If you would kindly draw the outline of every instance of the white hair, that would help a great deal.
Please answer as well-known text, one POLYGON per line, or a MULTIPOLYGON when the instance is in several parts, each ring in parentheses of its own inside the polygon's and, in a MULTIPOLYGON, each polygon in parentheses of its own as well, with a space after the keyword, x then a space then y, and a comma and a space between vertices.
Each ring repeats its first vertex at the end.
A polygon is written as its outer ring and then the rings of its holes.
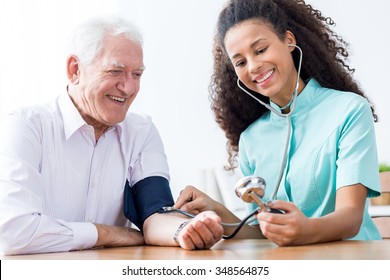
POLYGON ((98 54, 101 48, 106 35, 110 35, 114 36, 123 35, 133 42, 142 46, 143 42, 142 36, 137 26, 122 17, 111 15, 113 16, 100 17, 92 18, 81 24, 74 30, 73 37, 70 42, 69 50, 71 54, 76 55, 81 63, 85 65, 90 64, 98 54))

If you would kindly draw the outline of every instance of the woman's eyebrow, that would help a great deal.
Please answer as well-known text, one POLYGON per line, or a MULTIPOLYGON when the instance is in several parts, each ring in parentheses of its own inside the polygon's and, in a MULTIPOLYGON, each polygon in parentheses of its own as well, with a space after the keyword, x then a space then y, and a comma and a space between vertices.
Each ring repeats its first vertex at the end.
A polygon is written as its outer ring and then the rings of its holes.
MULTIPOLYGON (((257 39, 253 42, 250 44, 250 47, 251 49, 260 42, 262 41, 266 41, 266 39, 264 38, 259 38, 257 39)), ((239 55, 240 57, 240 53, 236 53, 238 54, 234 54, 231 58, 232 60, 238 57, 239 55)))

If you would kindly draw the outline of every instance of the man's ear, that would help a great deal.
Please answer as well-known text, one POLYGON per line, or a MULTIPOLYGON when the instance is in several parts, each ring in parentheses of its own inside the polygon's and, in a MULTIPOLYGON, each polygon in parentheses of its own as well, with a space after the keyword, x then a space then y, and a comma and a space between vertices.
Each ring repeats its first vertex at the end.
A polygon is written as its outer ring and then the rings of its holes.
POLYGON ((72 55, 68 57, 67 62, 67 72, 68 80, 73 84, 77 84, 79 83, 80 75, 80 66, 78 58, 74 55, 72 55))

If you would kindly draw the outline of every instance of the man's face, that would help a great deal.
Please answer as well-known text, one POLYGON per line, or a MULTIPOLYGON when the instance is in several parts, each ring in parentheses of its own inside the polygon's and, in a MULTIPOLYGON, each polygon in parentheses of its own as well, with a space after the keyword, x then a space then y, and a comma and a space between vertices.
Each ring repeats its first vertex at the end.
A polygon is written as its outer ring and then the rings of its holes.
POLYGON ((144 69, 142 47, 122 35, 116 37, 108 36, 104 39, 102 48, 92 63, 86 66, 82 65, 79 66, 80 73, 79 78, 79 92, 78 101, 76 105, 85 121, 96 128, 103 129, 123 121, 130 106, 138 93, 140 86, 140 79, 144 69))

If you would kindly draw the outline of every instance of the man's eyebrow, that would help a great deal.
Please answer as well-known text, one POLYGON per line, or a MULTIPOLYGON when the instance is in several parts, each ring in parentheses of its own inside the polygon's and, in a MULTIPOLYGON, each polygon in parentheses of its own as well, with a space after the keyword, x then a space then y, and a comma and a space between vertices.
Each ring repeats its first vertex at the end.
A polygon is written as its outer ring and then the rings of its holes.
POLYGON ((115 62, 109 62, 105 64, 106 68, 114 67, 119 68, 126 68, 124 67, 126 66, 121 63, 117 62, 113 61, 115 62))
MULTIPOLYGON (((123 69, 127 67, 123 64, 118 62, 113 61, 115 62, 109 62, 105 64, 105 68, 115 67, 116 68, 121 68, 123 69)), ((136 69, 139 70, 145 71, 143 70, 145 70, 145 66, 140 66, 140 67, 136 69)))

